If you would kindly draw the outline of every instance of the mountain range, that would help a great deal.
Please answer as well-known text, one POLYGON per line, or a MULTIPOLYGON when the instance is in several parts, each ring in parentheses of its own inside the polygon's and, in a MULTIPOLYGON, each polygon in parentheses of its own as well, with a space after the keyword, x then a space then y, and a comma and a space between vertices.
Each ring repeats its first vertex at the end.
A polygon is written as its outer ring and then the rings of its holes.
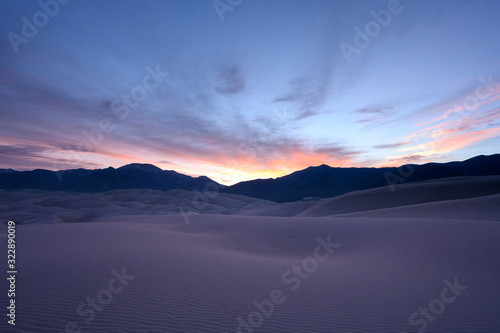
POLYGON ((151 164, 129 164, 116 169, 112 167, 104 169, 86 170, 88 169, 74 169, 57 171, 53 171, 38 169, 31 171, 8 171, 11 169, 0 169, 0 189, 10 190, 25 189, 53 190, 63 191, 86 192, 102 192, 119 189, 151 189, 165 191, 173 189, 179 189, 192 190, 195 188, 203 188, 208 184, 214 183, 209 177, 201 176, 196 178, 169 170, 163 170, 151 164))
POLYGON ((311 167, 274 179, 261 179, 241 182, 223 189, 222 192, 245 195, 280 202, 296 201, 308 197, 324 198, 338 196, 348 192, 386 186, 392 187, 397 184, 429 180, 441 178, 464 176, 475 176, 500 175, 500 154, 486 156, 482 155, 460 162, 438 163, 429 163, 421 165, 410 164, 398 167, 374 168, 348 168, 332 167, 325 165, 311 167))
POLYGON ((39 169, 31 171, 17 171, 10 169, 0 169, 0 189, 8 190, 29 189, 83 192, 102 192, 119 189, 139 189, 144 188, 165 191, 173 189, 196 190, 200 191, 217 188, 220 192, 244 195, 280 202, 332 197, 352 191, 387 186, 391 188, 398 183, 422 181, 447 177, 500 175, 500 154, 486 156, 482 155, 460 162, 430 163, 420 165, 410 164, 399 167, 371 168, 343 168, 324 165, 310 167, 279 178, 261 179, 241 182, 230 186, 220 184, 205 176, 193 177, 169 170, 163 170, 151 164, 129 164, 116 169, 112 167, 94 170, 80 169, 53 171, 39 169))

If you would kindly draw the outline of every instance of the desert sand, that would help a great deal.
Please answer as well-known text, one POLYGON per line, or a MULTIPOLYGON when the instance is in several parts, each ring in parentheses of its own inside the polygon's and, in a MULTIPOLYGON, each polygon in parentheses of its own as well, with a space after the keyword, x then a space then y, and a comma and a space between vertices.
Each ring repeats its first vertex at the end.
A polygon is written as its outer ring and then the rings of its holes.
MULTIPOLYGON (((350 193, 331 199, 280 204, 236 195, 214 194, 199 200, 189 191, 123 190, 94 194, 28 191, 0 192, 2 221, 16 220, 17 259, 16 326, 8 325, 5 317, 0 323, 0 332, 339 332, 343 333, 460 332, 500 332, 500 278, 500 177, 451 178, 396 186, 394 192, 387 187, 350 193)), ((7 226, 2 223, 0 232, 6 233, 7 226)), ((5 279, 1 290, 9 289, 5 279)), ((6 239, 0 238, 3 250, 6 239)))

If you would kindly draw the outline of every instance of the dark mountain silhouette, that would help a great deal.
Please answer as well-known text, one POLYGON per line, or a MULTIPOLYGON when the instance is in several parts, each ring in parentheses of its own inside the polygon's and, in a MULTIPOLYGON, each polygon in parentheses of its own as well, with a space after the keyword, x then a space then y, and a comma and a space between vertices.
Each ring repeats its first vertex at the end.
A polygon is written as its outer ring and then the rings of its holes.
MULTIPOLYGON (((202 191, 207 183, 216 183, 204 175, 196 178, 181 174, 174 171, 162 170, 154 165, 144 164, 130 164, 116 169, 111 167, 104 169, 89 170, 83 169, 77 169, 58 171, 38 170, 28 171, 21 171, 10 173, 0 173, 0 188, 8 190, 23 189, 58 190, 65 191, 88 192, 101 192, 118 189, 152 189, 165 191, 173 189, 177 189, 192 190, 197 189, 202 191)), ((220 188, 224 186, 219 184, 220 188)))
POLYGON ((309 197, 319 197, 323 198, 337 196, 352 191, 392 185, 405 182, 412 182, 459 176, 473 176, 500 175, 500 154, 488 156, 478 156, 462 162, 434 163, 419 165, 410 164, 399 167, 385 168, 338 168, 325 165, 310 167, 276 179, 261 179, 243 182, 224 188, 221 192, 250 196, 280 202, 294 201, 309 197))
POLYGON ((85 192, 101 192, 118 189, 152 189, 165 191, 173 189, 196 190, 203 191, 208 183, 210 191, 216 186, 221 192, 243 195, 280 202, 295 201, 310 197, 326 198, 340 195, 351 191, 386 186, 391 187, 399 183, 422 181, 447 177, 468 176, 500 175, 500 154, 486 156, 478 156, 462 162, 430 163, 419 165, 410 164, 399 167, 379 168, 341 168, 324 165, 307 168, 276 179, 259 179, 243 182, 226 187, 204 176, 195 178, 172 171, 164 170, 149 164, 130 164, 116 169, 112 167, 94 170, 78 169, 55 171, 41 170, 0 172, 0 189, 12 190, 21 189, 31 189, 85 192))

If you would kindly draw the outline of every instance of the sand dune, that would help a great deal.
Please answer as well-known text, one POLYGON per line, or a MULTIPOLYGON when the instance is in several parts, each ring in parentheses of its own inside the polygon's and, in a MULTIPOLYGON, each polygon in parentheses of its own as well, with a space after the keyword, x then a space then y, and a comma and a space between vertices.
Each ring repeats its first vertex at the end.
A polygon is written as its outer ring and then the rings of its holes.
POLYGON ((6 220, 10 219, 22 224, 41 223, 66 223, 98 221, 111 216, 126 215, 148 215, 167 214, 183 212, 192 212, 204 214, 235 214, 276 204, 270 201, 238 195, 217 193, 202 195, 198 193, 182 190, 173 190, 165 192, 143 189, 145 190, 117 190, 101 193, 92 193, 52 192, 31 190, 23 191, 6 191, 0 192, 0 218, 6 220))
MULTIPOLYGON (((408 319, 411 314, 440 296, 446 279, 468 287, 433 321, 428 323, 428 332, 495 332, 500 323, 497 310, 500 305, 500 268, 496 259, 500 250, 500 224, 486 221, 454 221, 433 219, 287 218, 197 214, 187 226, 180 215, 174 214, 167 219, 159 215, 128 218, 128 222, 17 226, 18 237, 30 246, 19 246, 18 305, 18 321, 16 332, 64 332, 66 325, 76 325, 84 332, 251 332, 239 324, 238 317, 248 324, 248 316, 259 309, 254 305, 270 299, 273 290, 282 290, 281 304, 274 304, 273 314, 262 316, 262 324, 251 328, 256 332, 415 332, 419 326, 409 326, 408 319), (339 244, 330 255, 322 246, 318 254, 326 261, 313 260, 319 238, 339 244), (107 291, 113 277, 112 288, 120 288, 112 269, 121 274, 123 269, 125 276, 131 276, 121 292, 114 294, 107 291), (87 305, 88 298, 104 300, 98 311, 87 305), (301 270, 302 276, 291 272, 292 266, 303 264, 310 271, 301 270)), ((254 313, 257 323, 260 317, 254 313)))
POLYGON ((397 207, 374 210, 344 214, 330 215, 337 217, 362 217, 385 218, 399 218, 403 217, 422 218, 459 219, 473 220, 500 221, 500 194, 492 195, 466 199, 448 200, 420 204, 408 205, 397 207))
POLYGON ((395 186, 393 191, 388 187, 383 187, 360 191, 356 191, 324 201, 298 214, 298 216, 306 216, 313 217, 334 215, 376 210, 389 208, 450 200, 466 199, 491 195, 500 193, 500 176, 485 176, 483 177, 466 177, 448 178, 416 183, 402 184, 395 186))
MULTIPOLYGON (((399 185, 394 193, 385 188, 355 192, 319 202, 299 202, 283 204, 234 195, 216 195, 194 205, 193 192, 181 191, 121 190, 98 194, 85 194, 46 192, 0 192, 0 213, 4 220, 18 218, 22 223, 16 227, 18 268, 16 298, 17 319, 15 328, 0 320, 0 332, 100 332, 104 333, 135 332, 299 332, 382 333, 441 332, 498 332, 500 300, 500 267, 499 178, 453 179, 399 185), (189 215, 189 222, 179 211, 179 206, 199 210, 189 215)), ((0 287, 9 290, 5 278, 0 287)), ((6 233, 6 226, 2 223, 0 232, 6 233)))
POLYGON ((316 205, 320 201, 300 201, 298 202, 290 202, 278 204, 268 205, 254 209, 245 211, 238 213, 239 215, 254 216, 280 216, 285 217, 290 216, 294 216, 316 205))
MULTIPOLYGON (((478 212, 478 219, 495 220, 497 215, 490 217, 497 204, 494 199, 471 201, 463 207, 477 207, 472 212, 462 207, 461 202, 455 201, 449 210, 446 203, 444 213, 438 213, 439 207, 435 202, 476 198, 500 193, 500 176, 488 176, 486 177, 461 177, 415 183, 397 185, 393 193, 389 187, 384 187, 348 193, 344 195, 321 201, 303 201, 278 204, 270 201, 238 195, 221 193, 202 194, 183 190, 173 190, 165 192, 150 190, 118 190, 95 194, 83 193, 24 191, 0 192, 0 218, 5 220, 12 219, 24 224, 39 223, 67 223, 99 221, 113 216, 132 215, 160 215, 181 213, 188 214, 231 214, 253 216, 299 216, 318 217, 352 213, 356 216, 371 216, 358 213, 428 203, 435 203, 426 207, 433 209, 438 215, 417 212, 418 216, 427 217, 439 216, 444 218, 451 212, 450 219, 461 215, 457 212, 464 211, 463 217, 474 220, 478 212), (483 216, 485 211, 490 215, 483 216)), ((410 217, 414 216, 412 212, 405 214, 400 209, 395 216, 410 217)), ((383 215, 379 212, 372 216, 389 217, 392 215, 383 215)))

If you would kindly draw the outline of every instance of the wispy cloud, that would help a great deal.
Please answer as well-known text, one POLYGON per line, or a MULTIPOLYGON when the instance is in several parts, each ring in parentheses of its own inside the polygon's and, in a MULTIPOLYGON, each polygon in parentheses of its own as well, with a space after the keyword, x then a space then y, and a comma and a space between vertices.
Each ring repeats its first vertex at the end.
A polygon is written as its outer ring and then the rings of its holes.
POLYGON ((229 96, 238 94, 244 91, 246 86, 241 68, 237 64, 223 69, 219 74, 216 91, 224 95, 229 96))
POLYGON ((378 103, 380 104, 369 105, 352 111, 352 113, 356 114, 358 117, 357 123, 366 123, 366 127, 370 127, 371 128, 376 127, 388 122, 388 121, 393 115, 396 104, 392 103, 378 103))
POLYGON ((5 168, 12 167, 18 170, 32 170, 36 165, 36 168, 43 168, 51 170, 60 169, 91 168, 98 168, 103 166, 101 164, 88 161, 72 161, 64 158, 64 154, 61 154, 61 150, 74 151, 73 147, 53 147, 42 145, 35 145, 15 144, 13 145, 0 145, 0 167, 5 168))
POLYGON ((290 81, 288 85, 289 87, 288 91, 275 97, 273 103, 288 103, 295 111, 294 120, 301 120, 325 112, 322 109, 327 101, 327 97, 331 98, 330 94, 331 92, 333 69, 333 65, 327 61, 323 61, 319 69, 298 77, 290 81))
POLYGON ((461 92, 455 96, 426 109, 421 112, 423 115, 428 114, 435 116, 430 120, 420 122, 415 126, 421 127, 436 123, 442 120, 453 118, 462 117, 464 115, 473 113, 476 109, 487 106, 500 100, 500 85, 488 87, 492 90, 482 99, 475 97, 478 86, 466 90, 461 92))
POLYGON ((393 143, 377 145, 373 146, 373 148, 378 149, 390 149, 402 147, 411 144, 411 142, 410 141, 407 141, 403 142, 393 143))
POLYGON ((433 157, 445 158, 450 153, 470 146, 479 142, 500 136, 500 108, 496 108, 482 113, 468 115, 463 118, 447 118, 437 124, 425 126, 409 134, 406 138, 414 144, 399 148, 397 154, 389 157, 388 160, 396 160, 407 159, 412 156, 418 155, 422 159, 428 160, 433 157))
POLYGON ((424 161, 427 158, 431 157, 432 155, 427 156, 416 154, 411 154, 403 156, 399 157, 391 158, 388 160, 390 166, 398 166, 411 163, 416 163, 424 161))

